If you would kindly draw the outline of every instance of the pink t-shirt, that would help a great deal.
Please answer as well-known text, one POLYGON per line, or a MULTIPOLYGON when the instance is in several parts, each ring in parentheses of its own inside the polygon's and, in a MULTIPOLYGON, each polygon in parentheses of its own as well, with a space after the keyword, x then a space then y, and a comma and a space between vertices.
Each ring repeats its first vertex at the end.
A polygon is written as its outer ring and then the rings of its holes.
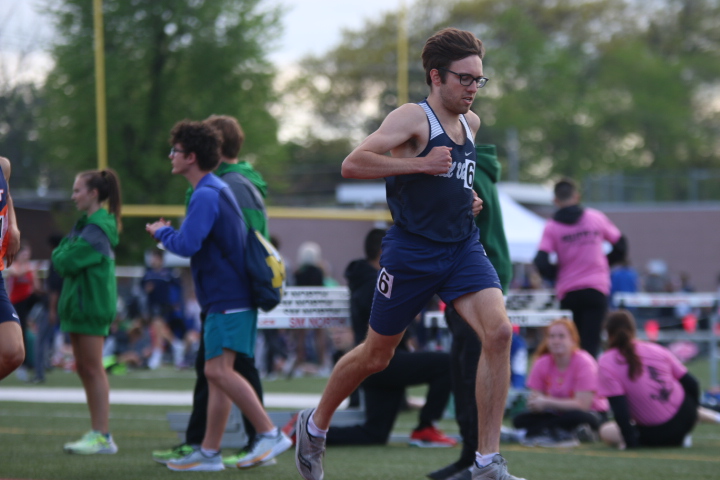
POLYGON ((615 225, 601 212, 591 208, 586 208, 577 223, 568 225, 551 219, 547 223, 538 249, 550 253, 556 253, 558 258, 558 272, 556 284, 556 293, 561 300, 568 292, 590 288, 608 295, 610 291, 610 269, 602 246, 604 239, 614 245, 620 238, 622 234, 615 225))
MULTIPOLYGON (((563 372, 556 367, 553 357, 548 353, 539 357, 532 367, 527 383, 529 388, 555 398, 574 398, 575 392, 582 391, 598 392, 598 366, 594 358, 586 351, 577 349, 573 354, 569 364, 563 372)), ((609 407, 607 399, 596 394, 591 405, 591 410, 602 412, 607 411, 609 407)))
POLYGON ((602 354, 599 360, 599 393, 607 397, 624 395, 627 399, 631 416, 639 425, 646 426, 660 425, 671 419, 677 412, 684 399, 685 393, 678 380, 686 374, 687 370, 671 352, 663 347, 649 342, 635 341, 635 349, 643 366, 641 375, 631 381, 628 376, 628 367, 624 358, 617 349, 611 349, 602 354))

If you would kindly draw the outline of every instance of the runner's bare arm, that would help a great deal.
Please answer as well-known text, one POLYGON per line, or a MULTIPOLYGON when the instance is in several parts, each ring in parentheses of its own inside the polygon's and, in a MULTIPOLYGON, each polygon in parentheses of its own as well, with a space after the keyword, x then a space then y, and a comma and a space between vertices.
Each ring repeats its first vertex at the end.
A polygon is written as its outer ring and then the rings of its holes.
POLYGON ((428 141, 428 125, 426 116, 421 107, 415 104, 406 104, 391 112, 382 123, 379 129, 370 135, 346 157, 342 165, 342 174, 344 178, 373 179, 402 174, 423 173, 433 175, 446 173, 451 165, 452 161, 449 147, 434 147, 426 157, 417 157, 428 141), (393 153, 387 157, 386 153, 393 153))

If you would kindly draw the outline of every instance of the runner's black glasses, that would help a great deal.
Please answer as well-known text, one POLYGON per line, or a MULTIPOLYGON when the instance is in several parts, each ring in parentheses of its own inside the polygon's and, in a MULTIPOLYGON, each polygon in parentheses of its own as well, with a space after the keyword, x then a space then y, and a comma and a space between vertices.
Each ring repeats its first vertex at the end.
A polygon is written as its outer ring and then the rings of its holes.
POLYGON ((462 86, 470 86, 475 81, 477 88, 483 88, 486 84, 489 79, 483 76, 475 77, 469 74, 460 74, 443 67, 439 67, 438 69, 451 73, 459 77, 459 81, 462 86))

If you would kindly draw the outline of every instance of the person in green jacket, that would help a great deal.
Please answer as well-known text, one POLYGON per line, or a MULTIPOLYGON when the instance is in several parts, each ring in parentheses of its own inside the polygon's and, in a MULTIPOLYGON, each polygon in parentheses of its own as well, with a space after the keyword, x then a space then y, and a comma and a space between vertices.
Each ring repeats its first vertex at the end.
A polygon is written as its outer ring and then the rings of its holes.
POLYGON ((75 360, 76 369, 85 390, 91 421, 91 430, 78 441, 65 444, 64 449, 66 453, 87 454, 115 454, 118 449, 109 432, 109 384, 102 360, 104 340, 116 315, 117 290, 116 286, 114 250, 118 244, 118 237, 120 229, 121 196, 119 178, 112 169, 82 172, 76 176, 71 197, 79 211, 84 213, 68 236, 64 238, 52 254, 53 265, 64 280, 57 310, 61 321, 61 330, 69 334, 75 360))
MULTIPOLYGON (((460 458, 456 462, 426 475, 433 480, 463 480, 471 478, 470 468, 474 462, 478 441, 477 435, 478 429, 477 409, 475 399, 475 385, 478 360, 481 350, 481 344, 477 336, 469 326, 457 313, 451 305, 447 305, 445 312, 446 320, 453 337, 451 349, 451 367, 456 417, 463 442, 460 458)), ((497 159, 496 149, 495 145, 475 145, 477 160, 473 188, 483 202, 483 208, 475 218, 475 222, 480 230, 480 240, 492 265, 496 270, 503 290, 506 294, 512 279, 512 266, 496 185, 500 178, 501 166, 497 159)))

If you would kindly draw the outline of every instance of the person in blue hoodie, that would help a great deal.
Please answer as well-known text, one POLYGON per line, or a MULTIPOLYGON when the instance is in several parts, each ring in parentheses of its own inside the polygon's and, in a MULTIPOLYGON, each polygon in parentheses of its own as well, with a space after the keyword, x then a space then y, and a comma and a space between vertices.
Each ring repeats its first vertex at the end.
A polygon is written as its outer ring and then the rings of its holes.
POLYGON ((205 374, 209 383, 209 395, 206 432, 201 446, 185 456, 168 462, 167 467, 176 471, 223 471, 224 466, 220 452, 220 444, 232 402, 236 404, 254 426, 257 434, 248 452, 238 464, 238 468, 248 468, 273 458, 292 446, 291 440, 272 423, 250 383, 232 368, 237 354, 253 357, 257 329, 257 311, 252 299, 244 254, 247 236, 247 229, 240 209, 228 185, 211 173, 220 162, 220 147, 222 140, 219 132, 208 125, 200 122, 180 121, 171 131, 171 148, 172 174, 185 176, 194 189, 189 203, 186 217, 180 229, 176 231, 164 218, 146 225, 146 230, 168 250, 178 255, 191 258, 191 268, 196 294, 204 316, 205 374))
MULTIPOLYGON (((213 173, 229 186, 248 225, 269 240, 268 221, 264 201, 267 194, 267 185, 261 174, 254 169, 247 161, 239 161, 238 156, 245 139, 245 135, 238 121, 234 117, 223 115, 212 115, 203 122, 220 132, 222 140, 220 151, 221 162, 213 173)), ((193 407, 183 443, 172 448, 152 451, 152 459, 159 463, 166 464, 172 460, 183 457, 191 452, 194 447, 201 444, 205 435, 208 399, 208 382, 204 375, 205 361, 205 347, 201 338, 195 366, 197 376, 193 394, 193 407)), ((261 402, 263 401, 262 385, 259 372, 255 364, 255 358, 241 353, 235 357, 234 369, 251 384, 261 402)), ((223 461, 226 466, 234 466, 247 454, 247 450, 252 443, 256 433, 250 421, 243 415, 243 423, 248 439, 248 445, 239 452, 225 457, 223 461)), ((191 186, 186 191, 185 204, 187 208, 195 188, 191 186)), ((274 336, 269 329, 262 332, 268 338, 274 336)), ((271 465, 276 460, 272 459, 263 465, 271 465)), ((271 331, 277 335, 276 330, 271 331)))

